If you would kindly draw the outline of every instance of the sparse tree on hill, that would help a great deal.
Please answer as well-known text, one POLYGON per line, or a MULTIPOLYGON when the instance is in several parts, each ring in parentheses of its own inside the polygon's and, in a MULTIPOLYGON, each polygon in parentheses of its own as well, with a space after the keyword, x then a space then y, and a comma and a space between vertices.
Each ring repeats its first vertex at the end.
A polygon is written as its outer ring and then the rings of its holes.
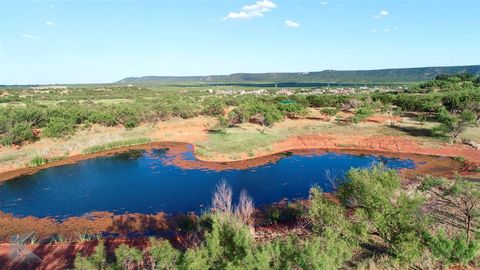
POLYGON ((352 122, 356 124, 356 126, 359 122, 363 122, 364 121, 374 113, 372 109, 369 107, 362 107, 358 109, 355 114, 352 118, 352 122))
POLYGON ((441 125, 435 128, 435 129, 442 132, 446 133, 450 135, 454 142, 457 141, 461 133, 462 133, 470 126, 475 123, 475 116, 472 111, 467 109, 462 111, 458 113, 453 113, 455 114, 450 113, 445 109, 441 109, 438 114, 437 117, 441 125))
POLYGON ((477 183, 467 181, 459 177, 456 177, 453 182, 442 178, 427 177, 422 183, 419 189, 431 193, 437 201, 452 209, 461 215, 464 221, 465 231, 467 237, 467 241, 470 241, 473 227, 476 222, 480 221, 480 189, 477 183))

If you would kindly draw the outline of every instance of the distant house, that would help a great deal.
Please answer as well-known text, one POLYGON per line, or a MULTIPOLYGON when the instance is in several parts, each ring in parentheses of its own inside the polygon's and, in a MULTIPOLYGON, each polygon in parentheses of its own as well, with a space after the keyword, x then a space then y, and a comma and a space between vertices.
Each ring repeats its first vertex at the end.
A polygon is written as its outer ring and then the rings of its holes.
POLYGON ((277 94, 280 95, 287 95, 285 96, 293 95, 294 93, 294 92, 288 89, 282 89, 278 91, 277 94))
POLYGON ((67 89, 67 86, 55 85, 48 85, 44 86, 40 86, 30 87, 30 89, 35 90, 41 90, 56 89, 60 89, 64 90, 67 89))

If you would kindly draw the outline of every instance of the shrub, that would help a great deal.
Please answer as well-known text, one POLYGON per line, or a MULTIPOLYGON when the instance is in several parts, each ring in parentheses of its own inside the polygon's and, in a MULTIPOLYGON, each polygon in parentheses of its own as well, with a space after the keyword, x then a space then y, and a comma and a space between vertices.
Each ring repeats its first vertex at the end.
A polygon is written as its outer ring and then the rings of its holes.
POLYGON ((321 111, 321 113, 327 115, 329 119, 333 116, 334 116, 340 111, 336 108, 323 108, 321 111))
POLYGON ((31 159, 30 164, 31 166, 35 167, 46 164, 48 161, 48 159, 44 157, 40 156, 36 156, 31 159))
POLYGON ((465 131, 467 127, 472 126, 475 122, 476 118, 473 112, 469 110, 464 110, 458 114, 451 114, 445 109, 443 109, 438 113, 437 118, 441 125, 436 130, 449 134, 455 142, 458 139, 459 135, 465 131))
POLYGON ((373 115, 374 112, 373 111, 370 107, 361 107, 356 111, 354 117, 353 115, 352 122, 356 124, 357 124, 360 122, 362 122, 372 115, 373 115))
POLYGON ((185 270, 198 270, 209 269, 209 259, 208 250, 203 247, 198 247, 200 248, 193 248, 189 249, 183 254, 182 259, 178 268, 178 269, 185 270))
POLYGON ((229 118, 235 123, 243 123, 249 121, 252 117, 256 115, 260 115, 263 119, 262 120, 262 124, 267 126, 271 126, 276 122, 282 119, 282 115, 275 104, 273 104, 261 101, 254 101, 256 102, 243 103, 230 113, 229 118))
POLYGON ((378 165, 369 170, 363 169, 351 169, 347 174, 347 182, 339 188, 339 196, 345 204, 356 207, 358 215, 371 231, 379 236, 388 245, 388 252, 392 255, 400 262, 404 264, 408 264, 412 262, 421 255, 422 249, 422 244, 417 236, 423 232, 425 220, 420 210, 423 204, 423 199, 417 196, 412 195, 408 195, 400 189, 400 180, 395 170, 386 170, 382 165, 378 165))
POLYGON ((290 117, 288 118, 293 118, 306 115, 307 111, 305 106, 301 104, 296 102, 291 102, 293 103, 278 103, 277 108, 278 106, 279 111, 285 116, 290 117))
POLYGON ((79 254, 75 257, 74 266, 75 270, 86 270, 97 269, 101 270, 103 269, 107 269, 106 254, 105 247, 103 241, 100 241, 96 247, 95 246, 95 251, 92 255, 85 257, 79 256, 79 254))
POLYGON ((126 244, 122 244, 115 250, 115 254, 117 265, 119 268, 127 270, 133 269, 136 267, 138 267, 139 263, 143 261, 143 255, 142 251, 136 248, 130 247, 126 244))
POLYGON ((323 236, 309 238, 305 240, 301 240, 297 237, 291 236, 284 240, 276 240, 271 245, 267 246, 270 250, 271 262, 271 269, 338 269, 352 256, 352 252, 355 246, 343 239, 337 234, 328 229, 323 236))
POLYGON ((364 224, 360 223, 356 225, 346 218, 346 211, 344 207, 336 204, 324 195, 319 188, 312 188, 310 191, 310 202, 311 204, 307 216, 310 224, 311 224, 313 231, 321 234, 327 230, 338 233, 338 234, 346 239, 348 239, 353 243, 358 240, 358 236, 363 236, 366 234, 364 224))
POLYGON ((472 241, 468 241, 466 233, 457 234, 450 238, 448 238, 446 234, 444 229, 440 229, 435 236, 425 232, 425 240, 433 255, 441 261, 444 265, 448 266, 452 264, 461 264, 466 265, 470 262, 479 254, 480 244, 479 240, 473 239, 472 241))
POLYGON ((268 207, 266 211, 266 215, 268 222, 272 224, 276 224, 279 222, 287 222, 296 220, 304 214, 303 204, 298 203, 288 203, 285 205, 276 205, 268 207))
POLYGON ((75 123, 71 119, 59 118, 53 118, 48 121, 48 122, 46 126, 43 131, 43 135, 47 137, 56 138, 60 138, 65 136, 74 132, 75 123))
POLYGON ((129 146, 145 144, 150 142, 151 140, 147 138, 138 138, 134 139, 130 139, 121 141, 116 141, 101 145, 90 146, 90 147, 85 148, 82 152, 86 154, 89 154, 108 150, 118 148, 129 146))
POLYGON ((225 132, 229 125, 229 121, 223 116, 221 115, 217 117, 217 122, 213 128, 212 127, 212 131, 217 132, 225 133, 225 132))
POLYGON ((206 115, 213 116, 222 116, 224 115, 224 111, 225 103, 219 100, 213 100, 203 108, 202 113, 206 115))
POLYGON ((170 243, 166 240, 157 240, 151 237, 150 242, 150 246, 148 249, 148 255, 150 266, 154 269, 165 269, 163 270, 175 269, 178 262, 179 263, 181 252, 172 247, 170 243))
POLYGON ((36 138, 32 130, 32 129, 31 125, 26 122, 22 122, 16 124, 6 132, 3 136, 1 140, 2 145, 7 145, 20 144, 26 141, 32 141, 36 139, 36 138))
POLYGON ((426 191, 432 194, 436 201, 454 209, 454 213, 460 213, 459 218, 464 221, 465 227, 465 233, 467 237, 467 241, 470 240, 474 224, 480 220, 480 189, 477 184, 463 179, 460 177, 456 177, 453 182, 442 178, 426 177, 418 188, 422 191, 426 191))
POLYGON ((91 122, 101 124, 105 126, 115 126, 117 123, 117 121, 114 116, 109 113, 100 111, 95 111, 91 112, 87 119, 91 122))

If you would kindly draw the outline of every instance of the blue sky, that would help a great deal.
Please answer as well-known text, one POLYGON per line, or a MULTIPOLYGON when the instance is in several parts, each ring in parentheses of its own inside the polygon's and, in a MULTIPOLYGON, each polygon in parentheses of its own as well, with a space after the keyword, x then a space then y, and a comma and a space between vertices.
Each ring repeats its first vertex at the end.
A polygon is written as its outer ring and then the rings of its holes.
POLYGON ((351 0, 347 1, 333 0, 284 0, 229 0, 103 1, 16 1, 0 0, 0 84, 90 83, 111 82, 130 76, 163 75, 194 75, 227 74, 239 72, 286 72, 317 71, 327 69, 378 69, 382 68, 480 64, 480 0, 406 1, 397 0, 373 1, 351 0))

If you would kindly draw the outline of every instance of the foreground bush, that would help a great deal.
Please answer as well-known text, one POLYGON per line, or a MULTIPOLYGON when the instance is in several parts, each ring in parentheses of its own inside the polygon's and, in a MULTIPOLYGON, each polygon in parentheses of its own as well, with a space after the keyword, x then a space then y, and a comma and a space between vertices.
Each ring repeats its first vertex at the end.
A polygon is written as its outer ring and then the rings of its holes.
POLYGON ((370 232, 377 235, 384 241, 388 248, 388 252, 401 262, 406 264, 414 262, 421 254, 423 247, 419 237, 424 230, 425 220, 420 210, 423 203, 423 199, 416 195, 409 195, 400 189, 400 180, 395 170, 386 170, 383 165, 379 165, 370 170, 351 169, 347 175, 347 181, 340 189, 340 196, 346 205, 355 207, 359 217, 362 221, 366 223, 370 232))
POLYGON ((21 122, 16 124, 12 127, 8 129, 8 130, 3 136, 1 140, 2 145, 7 145, 20 144, 26 141, 34 141, 36 138, 32 130, 32 128, 30 124, 26 122, 21 122))
POLYGON ((74 264, 74 268, 77 270, 89 270, 96 269, 100 270, 107 269, 106 253, 105 249, 104 244, 101 240, 96 247, 94 252, 92 255, 83 257, 84 256, 77 256, 75 259, 74 264))
POLYGON ((75 128, 75 124, 73 120, 71 119, 57 118, 53 118, 51 119, 50 119, 43 131, 43 134, 47 137, 56 138, 60 138, 73 133, 75 128))
POLYGON ((477 239, 469 240, 467 239, 467 235, 463 233, 449 237, 446 234, 444 229, 441 229, 435 234, 426 233, 425 238, 427 244, 430 249, 435 257, 447 266, 454 264, 459 264, 466 265, 474 259, 479 253, 480 247, 480 243, 477 239))

